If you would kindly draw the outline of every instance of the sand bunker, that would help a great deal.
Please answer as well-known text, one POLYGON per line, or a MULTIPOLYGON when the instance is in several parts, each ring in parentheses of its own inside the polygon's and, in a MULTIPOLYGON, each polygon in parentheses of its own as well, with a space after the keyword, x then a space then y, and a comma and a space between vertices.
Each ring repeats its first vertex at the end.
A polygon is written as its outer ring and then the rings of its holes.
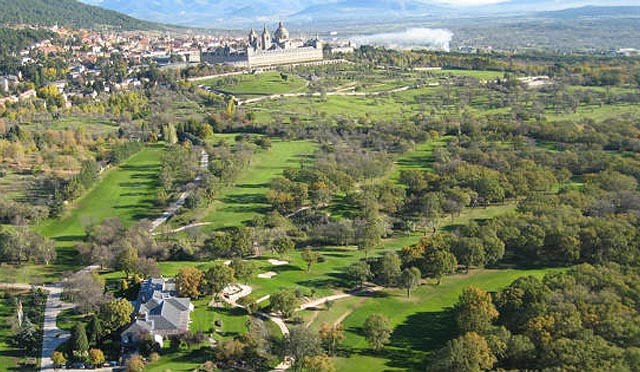
POLYGON ((268 262, 274 266, 280 266, 289 264, 289 262, 287 261, 283 261, 275 259, 269 259, 268 262))
POLYGON ((279 275, 275 272, 271 272, 273 271, 259 274, 258 275, 259 278, 269 279, 277 275, 279 275))

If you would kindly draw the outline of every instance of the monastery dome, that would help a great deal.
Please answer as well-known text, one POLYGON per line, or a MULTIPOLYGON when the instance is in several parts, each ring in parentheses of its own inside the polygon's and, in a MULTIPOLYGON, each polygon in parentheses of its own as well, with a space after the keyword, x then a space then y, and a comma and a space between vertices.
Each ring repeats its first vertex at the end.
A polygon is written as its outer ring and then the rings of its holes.
POLYGON ((288 40, 289 38, 289 32, 284 26, 283 22, 280 22, 279 25, 278 29, 276 30, 274 35, 277 41, 278 40, 288 40))

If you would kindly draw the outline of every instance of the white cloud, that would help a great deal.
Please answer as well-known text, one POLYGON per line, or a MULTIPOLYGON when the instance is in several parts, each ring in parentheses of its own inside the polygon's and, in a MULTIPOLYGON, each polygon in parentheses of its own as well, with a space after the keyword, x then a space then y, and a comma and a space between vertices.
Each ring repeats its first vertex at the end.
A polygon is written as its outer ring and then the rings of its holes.
POLYGON ((369 35, 361 35, 352 39, 358 44, 367 44, 383 46, 396 49, 407 49, 420 48, 444 50, 449 50, 449 45, 453 35, 451 31, 444 29, 416 28, 409 28, 404 31, 381 33, 369 35))

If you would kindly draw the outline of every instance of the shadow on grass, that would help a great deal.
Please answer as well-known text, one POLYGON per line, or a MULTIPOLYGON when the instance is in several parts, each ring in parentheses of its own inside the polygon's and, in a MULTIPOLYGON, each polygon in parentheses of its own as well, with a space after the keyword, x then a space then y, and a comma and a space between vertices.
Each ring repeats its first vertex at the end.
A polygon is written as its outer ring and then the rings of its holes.
MULTIPOLYGON (((448 340, 457 336, 452 312, 444 312, 427 312, 417 313, 409 316, 405 322, 396 327, 391 336, 390 344, 379 352, 375 352, 371 349, 355 350, 346 350, 347 354, 355 353, 366 356, 389 359, 388 367, 401 368, 414 371, 424 370, 427 357, 444 346, 448 340)), ((352 327, 347 330, 364 337, 363 327, 352 327)))
POLYGON ((269 269, 271 271, 275 271, 273 272, 280 273, 290 271, 304 271, 302 268, 288 264, 286 265, 274 266, 269 269))
POLYGON ((252 204, 266 204, 267 202, 266 197, 261 194, 254 194, 248 193, 244 194, 226 195, 221 201, 228 204, 239 204, 243 205, 252 204))
POLYGON ((85 236, 86 235, 63 235, 65 236, 61 236, 53 237, 53 240, 60 242, 69 242, 80 241, 84 240, 85 236))
POLYGON ((339 283, 336 281, 332 279, 328 279, 324 278, 326 279, 315 279, 299 281, 296 282, 298 285, 311 288, 335 288, 340 287, 339 283))
POLYGON ((263 183, 259 184, 240 184, 236 185, 237 188, 248 189, 256 189, 269 188, 270 186, 270 184, 266 183, 263 183))

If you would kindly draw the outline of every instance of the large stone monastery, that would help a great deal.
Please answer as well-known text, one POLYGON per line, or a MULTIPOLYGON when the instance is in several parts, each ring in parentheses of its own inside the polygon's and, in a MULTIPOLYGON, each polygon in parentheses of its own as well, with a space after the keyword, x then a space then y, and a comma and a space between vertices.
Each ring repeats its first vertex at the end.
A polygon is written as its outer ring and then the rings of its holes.
POLYGON ((318 37, 309 40, 303 43, 295 43, 290 40, 289 32, 285 27, 281 21, 277 29, 272 36, 265 26, 260 36, 252 28, 249 34, 247 43, 245 48, 234 49, 229 46, 220 47, 213 51, 201 53, 201 61, 213 64, 229 64, 248 68, 321 61, 323 58, 323 47, 321 42, 318 37))

